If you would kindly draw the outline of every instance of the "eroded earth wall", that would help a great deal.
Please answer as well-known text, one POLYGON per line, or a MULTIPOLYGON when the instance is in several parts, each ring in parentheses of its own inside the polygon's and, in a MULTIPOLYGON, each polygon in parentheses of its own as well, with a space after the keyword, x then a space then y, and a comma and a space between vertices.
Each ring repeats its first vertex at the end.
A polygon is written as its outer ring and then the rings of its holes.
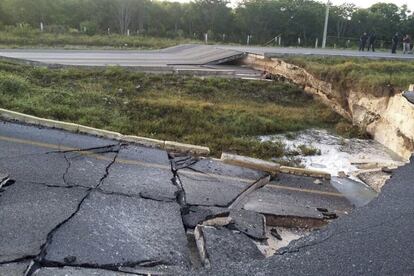
POLYGON ((249 54, 243 61, 243 63, 255 69, 264 71, 280 78, 285 79, 302 87, 306 92, 311 94, 318 98, 324 103, 332 107, 332 109, 355 124, 366 129, 369 134, 377 141, 385 146, 406 160, 408 160, 414 150, 414 106, 403 97, 401 91, 391 91, 387 89, 374 94, 352 89, 345 89, 341 91, 333 88, 332 84, 321 80, 312 75, 304 69, 292 64, 286 62, 279 58, 269 58, 258 55, 249 54))

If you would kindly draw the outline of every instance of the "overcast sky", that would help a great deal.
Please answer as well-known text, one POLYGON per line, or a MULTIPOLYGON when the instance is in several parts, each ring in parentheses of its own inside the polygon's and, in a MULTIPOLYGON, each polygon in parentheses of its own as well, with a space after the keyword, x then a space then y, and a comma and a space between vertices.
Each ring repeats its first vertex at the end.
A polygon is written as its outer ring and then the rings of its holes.
MULTIPOLYGON (((409 9, 414 10, 414 0, 406 1, 408 0, 385 0, 381 1, 375 0, 358 0, 360 1, 354 0, 332 0, 330 1, 336 5, 339 5, 345 3, 353 3, 360 7, 361 7, 365 8, 370 6, 375 3, 381 2, 392 3, 396 4, 400 6, 406 3, 409 8, 409 9)), ((190 0, 168 0, 166 1, 177 2, 190 2, 190 0)), ((237 0, 229 0, 233 3, 237 3, 239 1, 237 0)), ((325 2, 327 1, 319 0, 321 2, 325 2)))

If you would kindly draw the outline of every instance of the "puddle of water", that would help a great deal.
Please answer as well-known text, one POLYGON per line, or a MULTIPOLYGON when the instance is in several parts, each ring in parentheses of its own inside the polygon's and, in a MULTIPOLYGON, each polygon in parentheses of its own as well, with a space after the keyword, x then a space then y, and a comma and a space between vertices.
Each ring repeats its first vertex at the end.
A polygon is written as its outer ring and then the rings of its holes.
POLYGON ((308 130, 288 135, 280 135, 266 136, 258 137, 263 141, 277 141, 285 144, 287 150, 296 151, 300 152, 299 146, 304 145, 320 150, 320 155, 308 156, 300 155, 296 157, 300 159, 302 165, 309 169, 313 169, 330 173, 333 177, 331 183, 337 190, 343 194, 356 206, 362 206, 370 202, 378 194, 360 180, 352 175, 361 170, 357 166, 352 164, 354 162, 364 160, 377 163, 391 164, 402 161, 398 157, 383 146, 374 140, 348 139, 332 134, 325 130, 315 129, 308 130), (349 178, 341 178, 337 177, 339 172, 343 172, 351 177, 349 178), (293 136, 295 139, 288 139, 293 136))
POLYGON ((322 154, 313 156, 298 156, 306 168, 319 170, 327 172, 334 176, 338 176, 338 173, 342 171, 347 174, 351 174, 359 170, 356 166, 350 163, 359 160, 367 160, 371 162, 386 163, 394 163, 400 161, 396 156, 383 146, 374 140, 350 139, 346 139, 332 134, 325 130, 313 129, 300 132, 294 134, 294 139, 289 139, 284 135, 263 136, 259 138, 263 141, 280 141, 285 144, 288 150, 298 150, 298 147, 302 145, 310 146, 320 150, 322 154))
POLYGON ((333 186, 342 194, 354 205, 358 207, 364 206, 374 199, 378 195, 373 189, 362 183, 349 178, 343 178, 333 177, 331 181, 332 186, 333 186))

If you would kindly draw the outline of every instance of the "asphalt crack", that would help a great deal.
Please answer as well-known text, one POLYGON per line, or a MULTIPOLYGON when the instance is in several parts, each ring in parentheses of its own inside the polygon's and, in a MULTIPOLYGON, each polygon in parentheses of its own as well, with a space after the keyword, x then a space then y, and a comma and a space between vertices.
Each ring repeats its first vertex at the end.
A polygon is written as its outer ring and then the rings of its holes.
POLYGON ((119 152, 119 149, 116 149, 119 147, 124 145, 125 144, 118 143, 116 144, 112 144, 101 146, 86 148, 77 149, 63 150, 50 151, 45 153, 45 154, 62 153, 68 153, 81 152, 85 152, 102 153, 119 152))
POLYGON ((98 184, 94 187, 87 189, 85 196, 81 199, 76 208, 74 212, 67 218, 58 224, 47 234, 46 241, 40 248, 40 252, 34 259, 35 265, 28 271, 27 276, 31 276, 38 268, 42 266, 43 263, 49 263, 44 259, 47 253, 47 248, 51 243, 53 239, 54 234, 64 225, 74 217, 79 211, 83 204, 89 197, 92 192, 100 188, 100 186, 108 176, 110 167, 115 163, 122 145, 118 143, 118 147, 115 149, 116 153, 114 157, 110 163, 106 166, 104 175, 101 178, 98 184))
POLYGON ((271 176, 266 176, 249 185, 232 200, 226 207, 230 209, 235 209, 239 208, 240 203, 248 196, 254 192, 262 188, 266 185, 271 181, 271 176))
POLYGON ((67 179, 67 176, 69 172, 71 165, 72 164, 70 160, 67 156, 66 153, 63 153, 63 156, 67 164, 66 170, 65 171, 63 175, 62 176, 63 182, 66 186, 70 186, 70 185, 67 179))

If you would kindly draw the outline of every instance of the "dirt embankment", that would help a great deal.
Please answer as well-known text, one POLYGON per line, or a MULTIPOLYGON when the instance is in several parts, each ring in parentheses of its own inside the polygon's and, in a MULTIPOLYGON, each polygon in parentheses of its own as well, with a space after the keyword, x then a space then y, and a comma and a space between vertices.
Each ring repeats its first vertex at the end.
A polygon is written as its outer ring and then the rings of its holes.
POLYGON ((256 69, 265 71, 273 75, 294 83, 304 88, 306 92, 312 94, 326 104, 332 107, 332 109, 355 124, 366 129, 367 132, 376 140, 406 160, 408 160, 414 151, 414 105, 410 104, 402 95, 401 91, 395 91, 388 89, 374 93, 369 93, 355 89, 349 88, 339 90, 334 88, 331 83, 319 79, 314 76, 302 68, 284 61, 278 58, 266 58, 262 56, 254 55, 248 55, 243 61, 243 63, 256 69))

